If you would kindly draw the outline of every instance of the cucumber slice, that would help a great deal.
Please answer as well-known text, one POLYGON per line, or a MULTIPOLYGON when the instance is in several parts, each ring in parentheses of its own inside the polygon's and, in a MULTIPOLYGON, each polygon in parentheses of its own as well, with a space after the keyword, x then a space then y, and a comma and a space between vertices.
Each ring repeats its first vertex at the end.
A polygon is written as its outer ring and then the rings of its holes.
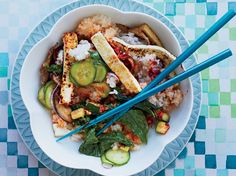
POLYGON ((45 100, 44 97, 45 99, 44 88, 46 87, 43 86, 39 89, 38 94, 38 99, 40 103, 44 106, 46 106, 45 104, 45 100))
POLYGON ((102 163, 111 164, 109 165, 113 165, 115 164, 106 159, 105 155, 104 153, 101 157, 101 158, 102 163))
POLYGON ((92 83, 94 80, 96 72, 96 69, 92 61, 90 60, 84 60, 86 61, 82 61, 74 63, 71 68, 70 73, 73 79, 78 85, 82 86, 86 86, 92 83))
POLYGON ((45 88, 45 93, 44 91, 45 95, 44 99, 46 108, 51 109, 52 109, 51 100, 51 96, 54 89, 56 85, 54 82, 50 82, 50 84, 48 84, 45 88))
POLYGON ((96 73, 95 77, 94 82, 103 82, 104 78, 105 79, 107 72, 106 68, 102 65, 100 64, 101 65, 96 65, 96 73))
POLYGON ((105 154, 105 158, 112 163, 117 166, 120 166, 125 164, 128 163, 128 162, 130 158, 130 153, 123 150, 117 149, 119 150, 113 150, 112 149, 108 150, 105 154))

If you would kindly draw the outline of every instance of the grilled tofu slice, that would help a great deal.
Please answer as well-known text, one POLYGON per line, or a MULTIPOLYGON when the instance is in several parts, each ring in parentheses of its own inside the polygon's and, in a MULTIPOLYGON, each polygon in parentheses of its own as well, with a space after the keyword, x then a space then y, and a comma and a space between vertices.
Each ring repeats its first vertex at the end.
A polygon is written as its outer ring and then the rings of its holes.
POLYGON ((74 87, 73 83, 71 83, 69 76, 70 68, 72 64, 75 60, 75 58, 70 56, 69 53, 70 49, 73 49, 77 47, 78 43, 78 39, 77 34, 73 32, 68 32, 70 33, 65 33, 63 37, 64 49, 64 55, 63 72, 61 88, 61 93, 60 91, 61 98, 60 103, 63 104, 70 104, 72 96, 73 96, 73 91, 74 87))
POLYGON ((114 73, 118 76, 120 80, 126 88, 128 90, 132 93, 139 93, 141 90, 141 88, 138 82, 135 78, 122 62, 121 62, 111 46, 109 44, 106 39, 101 32, 98 32, 91 38, 92 42, 98 51, 105 62, 114 73))
POLYGON ((141 37, 142 38, 146 39, 147 36, 148 40, 152 43, 150 44, 154 44, 158 46, 163 47, 163 45, 157 35, 153 31, 150 26, 146 24, 143 24, 139 26, 134 28, 130 29, 130 32, 132 32, 136 34, 136 35, 141 37))

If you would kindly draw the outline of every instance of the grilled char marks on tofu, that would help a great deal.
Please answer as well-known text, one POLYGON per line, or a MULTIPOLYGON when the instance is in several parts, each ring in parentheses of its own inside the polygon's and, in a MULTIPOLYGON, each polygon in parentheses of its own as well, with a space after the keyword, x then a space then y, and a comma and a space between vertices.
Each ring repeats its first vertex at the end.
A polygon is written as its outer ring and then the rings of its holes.
POLYGON ((130 93, 139 93, 141 90, 141 88, 138 82, 135 78, 123 63, 121 62, 116 54, 102 33, 98 32, 91 38, 92 42, 100 54, 102 58, 109 67, 119 78, 122 83, 125 87, 126 89, 130 91, 130 93))
POLYGON ((61 87, 61 91, 60 95, 61 95, 60 103, 62 104, 66 104, 66 105, 70 104, 72 96, 73 96, 73 91, 74 87, 73 83, 71 83, 69 76, 70 68, 72 64, 75 60, 75 58, 70 56, 69 53, 70 49, 73 49, 77 47, 78 43, 78 39, 77 34, 73 32, 68 32, 70 33, 65 33, 63 37, 64 49, 64 57, 63 70, 62 83, 61 87))

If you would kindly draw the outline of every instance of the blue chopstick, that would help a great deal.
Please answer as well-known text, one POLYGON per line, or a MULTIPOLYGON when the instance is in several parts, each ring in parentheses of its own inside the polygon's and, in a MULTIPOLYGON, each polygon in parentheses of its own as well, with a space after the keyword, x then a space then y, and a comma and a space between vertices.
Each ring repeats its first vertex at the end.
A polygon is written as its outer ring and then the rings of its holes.
POLYGON ((142 95, 138 96, 137 96, 122 104, 111 110, 106 113, 103 114, 97 118, 89 122, 92 122, 85 126, 87 128, 96 124, 114 115, 119 112, 121 112, 126 109, 133 106, 138 103, 159 92, 183 80, 195 74, 212 65, 223 60, 224 59, 232 55, 232 53, 230 49, 227 49, 203 62, 195 66, 184 72, 183 72, 176 76, 157 86, 143 93, 142 95))
MULTIPOLYGON (((157 78, 156 78, 141 91, 140 93, 142 93, 149 89, 151 87, 156 85, 164 79, 168 74, 174 70, 186 59, 193 53, 204 43, 212 36, 229 21, 236 15, 236 12, 232 10, 230 10, 223 16, 212 26, 201 36, 188 48, 174 61, 162 72, 158 76, 157 78)), ((104 118, 105 116, 109 117, 112 116, 108 113, 111 111, 108 111, 108 112, 104 114, 89 122, 89 124, 85 125, 82 127, 80 127, 70 132, 64 136, 56 140, 59 141, 70 136, 71 135, 77 133, 83 129, 85 127, 89 126, 94 120, 104 118)))
POLYGON ((95 119, 91 121, 92 123, 80 127, 70 132, 64 136, 58 139, 57 138, 57 142, 73 134, 77 133, 77 130, 80 129, 80 131, 83 127, 87 128, 96 124, 104 120, 117 113, 127 109, 127 107, 130 107, 138 103, 155 94, 189 77, 211 66, 212 65, 221 61, 232 55, 231 49, 227 49, 220 53, 201 63, 180 74, 169 80, 168 80, 162 84, 159 85, 142 94, 141 96, 137 96, 132 99, 109 111, 108 110, 109 116, 106 116, 107 113, 104 114, 98 117, 105 117, 103 118, 95 119))

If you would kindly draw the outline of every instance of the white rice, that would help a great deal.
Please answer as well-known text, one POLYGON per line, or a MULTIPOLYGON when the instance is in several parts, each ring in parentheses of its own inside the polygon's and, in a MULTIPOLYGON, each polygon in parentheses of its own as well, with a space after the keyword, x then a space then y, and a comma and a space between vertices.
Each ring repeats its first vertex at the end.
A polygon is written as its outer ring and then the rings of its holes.
POLYGON ((106 79, 106 83, 110 86, 108 87, 115 88, 117 83, 119 82, 119 78, 113 73, 109 72, 110 73, 107 73, 106 79))
POLYGON ((58 55, 56 59, 56 62, 54 62, 58 65, 62 65, 63 61, 63 50, 60 50, 58 53, 58 55))
POLYGON ((72 49, 69 50, 69 55, 73 57, 75 57, 76 60, 79 61, 86 59, 89 55, 89 52, 88 52, 91 48, 92 47, 90 43, 86 40, 81 40, 77 46, 76 48, 72 49))
POLYGON ((129 33, 122 34, 118 37, 127 43, 133 45, 144 45, 145 43, 141 41, 138 37, 136 37, 134 33, 129 32, 129 33))

